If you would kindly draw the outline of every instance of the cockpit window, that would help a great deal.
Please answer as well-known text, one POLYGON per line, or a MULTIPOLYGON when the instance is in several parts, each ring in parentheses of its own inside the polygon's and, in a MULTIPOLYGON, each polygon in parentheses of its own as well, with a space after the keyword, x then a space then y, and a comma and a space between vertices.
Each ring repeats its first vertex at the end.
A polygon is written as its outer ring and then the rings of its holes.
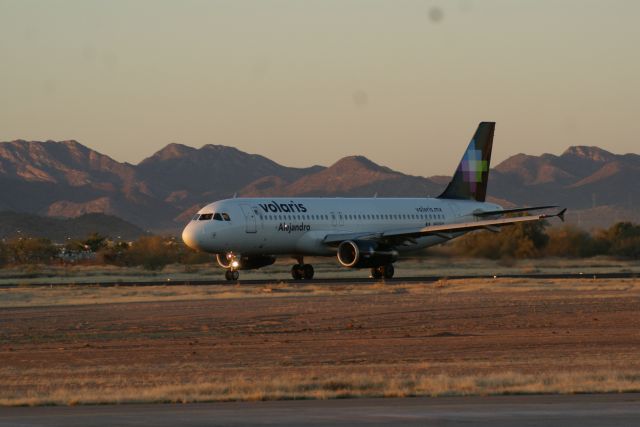
POLYGON ((213 215, 213 219, 216 220, 221 221, 223 220, 221 215, 220 213, 216 213, 213 215))
POLYGON ((213 215, 212 213, 208 213, 204 214, 201 214, 199 218, 200 221, 207 220, 212 220, 210 219, 214 216, 213 215))
POLYGON ((225 222, 226 221, 230 221, 230 218, 228 214, 226 213, 222 213, 221 215, 225 222))
POLYGON ((198 220, 198 219, 200 215, 201 214, 195 214, 192 219, 192 220, 196 221, 194 220, 198 220))

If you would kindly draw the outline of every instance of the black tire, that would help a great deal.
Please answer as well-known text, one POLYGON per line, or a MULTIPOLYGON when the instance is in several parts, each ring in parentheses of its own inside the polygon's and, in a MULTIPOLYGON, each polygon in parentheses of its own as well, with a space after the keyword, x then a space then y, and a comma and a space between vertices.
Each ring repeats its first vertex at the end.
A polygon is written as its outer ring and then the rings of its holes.
POLYGON ((296 280, 300 280, 303 278, 303 274, 302 267, 300 264, 295 264, 297 265, 292 266, 291 273, 293 279, 296 280))
POLYGON ((234 269, 231 273, 232 280, 237 281, 239 278, 239 271, 235 270, 234 269))
POLYGON ((394 274, 394 269, 395 271, 393 264, 387 264, 386 266, 382 267, 382 273, 385 279, 389 279, 393 278, 394 274))
POLYGON ((232 277, 232 271, 230 270, 226 270, 225 273, 225 279, 229 281, 233 280, 232 277))
POLYGON ((303 276, 305 280, 309 280, 313 279, 314 273, 314 269, 312 265, 308 264, 303 264, 302 269, 303 276))
POLYGON ((375 267, 371 268, 371 278, 376 279, 381 279, 383 276, 383 274, 380 267, 375 267))

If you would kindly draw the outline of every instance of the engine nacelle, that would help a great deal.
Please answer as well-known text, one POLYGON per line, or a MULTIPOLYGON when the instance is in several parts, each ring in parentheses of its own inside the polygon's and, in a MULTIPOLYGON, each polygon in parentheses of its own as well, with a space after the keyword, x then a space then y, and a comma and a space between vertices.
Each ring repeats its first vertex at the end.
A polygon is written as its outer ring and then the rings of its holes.
POLYGON ((245 270, 256 269, 270 265, 271 265, 276 261, 276 257, 265 255, 258 255, 234 257, 229 257, 225 254, 216 254, 217 263, 223 268, 227 269, 232 268, 236 270, 245 270), (232 264, 234 260, 238 262, 238 266, 233 266, 232 264))
POLYGON ((382 266, 393 262, 397 260, 398 255, 397 251, 381 248, 380 245, 372 241, 361 241, 355 240, 353 241, 344 241, 338 246, 337 257, 340 264, 345 267, 352 268, 362 268, 382 266))

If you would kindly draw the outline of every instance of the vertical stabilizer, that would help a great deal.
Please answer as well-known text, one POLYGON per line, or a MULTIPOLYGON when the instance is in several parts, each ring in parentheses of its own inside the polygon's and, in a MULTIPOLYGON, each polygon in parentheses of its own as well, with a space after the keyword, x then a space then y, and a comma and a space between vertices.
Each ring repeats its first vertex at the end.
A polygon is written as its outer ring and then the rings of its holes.
POLYGON ((465 199, 485 202, 486 191, 489 173, 490 161, 494 132, 495 126, 495 122, 481 122, 478 127, 463 157, 458 166, 452 179, 442 194, 437 198, 448 199, 465 199))

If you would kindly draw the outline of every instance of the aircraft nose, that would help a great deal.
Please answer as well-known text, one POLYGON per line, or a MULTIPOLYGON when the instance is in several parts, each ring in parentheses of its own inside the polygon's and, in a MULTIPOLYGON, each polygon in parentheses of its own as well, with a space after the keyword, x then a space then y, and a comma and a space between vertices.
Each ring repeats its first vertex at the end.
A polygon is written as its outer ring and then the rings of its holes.
POLYGON ((196 250, 200 249, 199 244, 197 237, 197 227, 195 227, 193 223, 189 223, 184 229, 182 233, 182 239, 185 244, 189 247, 196 250))

